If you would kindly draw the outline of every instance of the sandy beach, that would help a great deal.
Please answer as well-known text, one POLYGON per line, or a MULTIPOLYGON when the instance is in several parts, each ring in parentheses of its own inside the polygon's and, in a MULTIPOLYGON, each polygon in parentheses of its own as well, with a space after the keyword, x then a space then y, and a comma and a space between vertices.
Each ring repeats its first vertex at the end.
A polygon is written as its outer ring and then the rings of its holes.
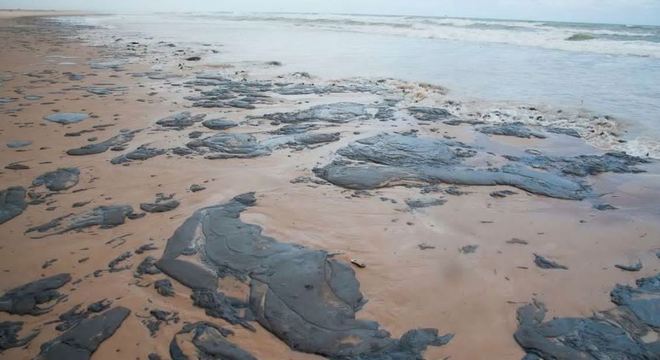
MULTIPOLYGON (((519 359, 533 351, 526 347, 517 311, 526 304, 544 303, 547 321, 556 318, 587 318, 625 307, 642 320, 630 321, 640 360, 658 355, 659 331, 636 312, 637 303, 613 303, 610 294, 617 284, 635 287, 637 278, 656 277, 660 270, 660 167, 654 158, 614 152, 619 139, 611 122, 595 120, 577 131, 536 120, 553 116, 531 105, 516 108, 516 117, 502 119, 507 110, 459 99, 441 85, 368 78, 329 79, 302 72, 280 72, 280 62, 221 61, 224 48, 202 43, 177 44, 156 37, 126 38, 101 29, 56 21, 54 17, 84 14, 0 11, 0 251, 0 312, 3 331, 20 321, 20 328, 0 343, 0 359, 59 358, 77 351, 92 359, 179 359, 171 344, 191 358, 265 359, 519 359), (23 285, 65 273, 71 277, 54 288, 11 292, 23 285), (103 335, 79 347, 80 334, 70 334, 83 327, 103 335), (89 39, 103 33, 103 46, 89 39), (170 280, 164 291, 154 286, 170 280), (429 331, 404 335, 415 328, 429 331)), ((657 320, 660 288, 643 294, 657 320)))

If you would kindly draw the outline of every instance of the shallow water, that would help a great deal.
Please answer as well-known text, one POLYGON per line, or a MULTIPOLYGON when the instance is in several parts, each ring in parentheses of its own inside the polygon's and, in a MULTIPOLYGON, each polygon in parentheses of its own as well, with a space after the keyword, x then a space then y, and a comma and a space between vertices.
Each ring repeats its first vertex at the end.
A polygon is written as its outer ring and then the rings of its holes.
POLYGON ((163 14, 159 15, 122 15, 76 18, 76 22, 110 27, 123 36, 152 36, 181 44, 186 43, 210 44, 220 50, 219 54, 204 59, 212 62, 279 61, 284 65, 275 69, 278 73, 305 71, 324 78, 368 77, 387 77, 438 84, 447 87, 457 96, 464 98, 531 103, 612 116, 625 126, 627 140, 642 139, 646 142, 657 142, 660 138, 660 27, 611 25, 499 21, 465 19, 320 15, 302 15, 163 14), (590 40, 570 41, 566 39, 575 34, 587 34, 590 40))

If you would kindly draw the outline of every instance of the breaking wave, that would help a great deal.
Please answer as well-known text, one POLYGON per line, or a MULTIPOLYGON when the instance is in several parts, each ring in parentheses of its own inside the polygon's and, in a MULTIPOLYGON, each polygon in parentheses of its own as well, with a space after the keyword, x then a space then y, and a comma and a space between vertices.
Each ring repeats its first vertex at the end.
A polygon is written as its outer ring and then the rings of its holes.
POLYGON ((641 26, 523 21, 515 21, 404 16, 292 14, 250 14, 214 13, 212 14, 190 14, 186 16, 209 20, 218 19, 230 21, 239 21, 280 23, 298 27, 305 27, 337 31, 379 33, 393 35, 434 39, 497 43, 570 51, 587 52, 617 55, 627 55, 660 58, 660 26, 641 26))

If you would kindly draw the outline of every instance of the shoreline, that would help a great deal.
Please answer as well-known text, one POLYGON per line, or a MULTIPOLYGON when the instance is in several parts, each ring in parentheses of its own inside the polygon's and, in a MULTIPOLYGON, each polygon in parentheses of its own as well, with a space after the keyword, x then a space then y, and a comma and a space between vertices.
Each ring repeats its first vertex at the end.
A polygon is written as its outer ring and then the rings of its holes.
MULTIPOLYGON (((494 99, 486 99, 483 95, 479 96, 468 95, 464 90, 457 94, 456 89, 446 89, 449 96, 443 101, 456 101, 465 108, 449 107, 453 111, 459 111, 461 116, 470 118, 475 121, 485 121, 499 123, 522 122, 529 125, 567 127, 574 129, 591 145, 603 151, 622 151, 632 155, 660 159, 660 143, 651 135, 643 135, 649 124, 639 124, 640 119, 633 120, 624 116, 610 115, 595 109, 575 105, 566 107, 544 103, 539 101, 527 102, 520 100, 494 99)), ((62 17, 94 15, 92 16, 109 15, 104 13, 73 12, 50 10, 34 10, 37 17, 62 17)), ((426 82, 414 81, 391 78, 386 79, 400 82, 402 87, 411 86, 427 86, 426 82)), ((276 73, 252 69, 259 73, 258 77, 274 77, 276 73)), ((345 78, 321 78, 314 76, 314 80, 335 81, 343 81, 345 78)), ((216 65, 204 59, 204 64, 212 70, 216 65)), ((361 77, 362 79, 377 81, 384 78, 378 77, 361 77)), ((217 67, 221 68, 228 64, 220 62, 217 67)), ((442 88, 442 85, 429 84, 429 86, 442 88)), ((219 57, 210 56, 215 62, 219 57)), ((239 61, 237 66, 246 66, 239 61)), ((131 37, 135 34, 124 34, 131 37)), ((27 17, 31 16, 28 11, 27 17)))
MULTIPOLYGON (((38 202, 0 226, 7 237, 1 240, 5 275, 0 283, 3 290, 61 272, 71 273, 75 283, 61 289, 70 297, 47 314, 30 318, 2 313, 2 319, 25 321, 24 329, 43 328, 26 350, 8 349, 7 356, 37 355, 40 344, 60 334, 48 322, 78 303, 87 304, 106 298, 133 311, 114 335, 100 345, 93 359, 109 359, 121 355, 144 358, 151 352, 167 357, 168 345, 185 322, 210 320, 237 332, 227 339, 261 359, 313 359, 322 357, 294 351, 254 321, 255 333, 210 317, 191 301, 192 290, 173 280, 175 297, 157 295, 150 283, 166 275, 133 276, 137 267, 149 254, 159 259, 176 229, 198 209, 228 203, 235 195, 256 191, 256 203, 240 215, 240 221, 262 227, 263 234, 284 243, 324 250, 349 264, 353 258, 367 267, 352 266, 367 302, 357 317, 376 321, 396 339, 409 329, 428 326, 456 336, 446 346, 428 348, 424 357, 470 359, 487 351, 497 358, 521 358, 524 353, 512 338, 517 327, 516 308, 537 298, 545 303, 552 316, 590 316, 593 311, 613 307, 607 294, 616 283, 632 284, 635 279, 657 273, 657 239, 660 232, 652 206, 657 197, 657 163, 639 165, 649 172, 642 174, 604 174, 582 178, 593 186, 593 196, 581 201, 555 199, 509 186, 457 186, 458 194, 450 184, 424 184, 424 176, 402 186, 357 191, 320 177, 311 169, 327 167, 346 146, 382 133, 416 134, 418 138, 466 143, 466 164, 475 168, 501 166, 509 161, 501 155, 527 156, 531 147, 551 156, 604 153, 585 145, 582 139, 549 132, 543 127, 528 128, 545 138, 522 138, 481 133, 479 124, 448 125, 409 111, 415 105, 433 105, 443 92, 401 82, 327 81, 287 74, 271 80, 250 75, 264 65, 220 69, 185 59, 212 51, 153 40, 147 45, 123 39, 106 49, 88 46, 66 36, 71 29, 62 28, 62 36, 40 33, 43 23, 31 25, 33 32, 6 38, 1 98, 17 99, 2 105, 2 144, 15 140, 32 140, 27 147, 1 149, 2 164, 17 163, 29 166, 29 170, 3 170, 0 189, 19 185, 34 191, 38 202), (172 211, 150 214, 109 229, 94 227, 39 239, 23 231, 69 213, 82 214, 102 205, 129 204, 140 214, 139 204, 153 202, 156 193, 171 194, 181 203, 172 211), (300 134, 340 134, 337 140, 309 144, 284 142, 287 135, 273 134, 288 124, 277 117, 265 118, 266 114, 297 113, 321 104, 364 103, 365 109, 353 110, 360 121, 312 121, 300 134), (189 145, 196 130, 202 139, 219 134, 247 134, 269 154, 210 160, 215 152, 189 145), (63 166, 81 169, 77 186, 55 192, 31 185, 33 178, 63 166), (211 129, 196 122, 166 127, 156 122, 183 111, 233 121, 226 130, 211 129), (119 136, 137 130, 128 142, 112 144, 118 149, 87 156, 70 156, 67 151, 119 136), (153 338, 142 321, 149 309, 176 311, 182 323, 163 323, 153 338), (63 126, 42 119, 54 112, 86 112, 90 118, 63 126), (110 162, 141 147, 166 151, 149 159, 140 157, 119 165, 110 162), (566 271, 543 270, 534 266, 532 253, 543 254, 570 268, 566 271), (106 265, 126 251, 131 251, 131 270, 108 272, 106 265), (217 85, 242 95, 238 103, 225 107, 220 94, 211 93, 217 85), (645 264, 641 272, 630 273, 614 268, 615 263, 633 263, 637 258, 645 264), (420 208, 409 207, 407 200, 443 200, 444 204, 420 208), (151 241, 158 249, 143 255, 133 251, 151 241), (599 211, 592 206, 610 203, 619 210, 599 211), (516 192, 499 199, 491 193, 504 190, 516 192), (213 101, 222 102, 218 108, 194 106, 213 101), (468 245, 478 245, 474 254, 460 251, 468 245), (506 243, 514 238, 526 240, 527 245, 506 243), (207 188, 201 191, 190 191, 191 183, 207 188), (58 260, 42 269, 49 258, 58 260), (91 275, 104 268, 101 278, 91 275), (203 76, 211 71, 217 78, 203 76)), ((225 278, 218 289, 234 296, 246 296, 245 284, 225 278)), ((560 174, 562 182, 576 179, 560 174)))
MULTIPOLYGON (((323 27, 316 30, 310 19, 298 24, 296 19, 267 19, 232 16, 206 19, 203 26, 210 32, 228 35, 200 35, 197 41, 219 47, 217 54, 205 54, 201 63, 210 66, 235 65, 239 68, 251 67, 255 76, 274 77, 286 73, 305 71, 322 79, 350 79, 356 77, 367 79, 402 78, 402 85, 429 82, 448 86, 452 91, 449 98, 466 108, 460 115, 473 117, 474 113, 485 115, 479 119, 494 122, 520 121, 536 125, 548 125, 555 123, 560 127, 572 127, 601 149, 625 151, 633 155, 660 158, 660 150, 653 124, 656 109, 650 96, 656 89, 643 82, 645 66, 652 76, 654 66, 650 60, 612 60, 606 57, 584 54, 575 56, 581 61, 574 63, 572 54, 560 51, 548 52, 540 49, 484 43, 484 51, 476 45, 458 45, 441 40, 419 39, 395 36, 387 32, 379 35, 377 26, 372 30, 350 28, 351 19, 337 20, 338 32, 329 32, 323 27), (343 63, 334 63, 321 57, 314 65, 307 61, 305 53, 289 47, 281 40, 295 35, 295 28, 307 28, 311 33, 299 40, 314 53, 325 51, 313 43, 313 37, 346 43, 354 52, 330 51, 326 59, 343 59, 343 63), (453 53, 478 55, 482 50, 495 57, 513 54, 522 58, 548 59, 546 64, 531 67, 522 61, 490 71, 479 71, 480 67, 490 67, 487 61, 476 62, 453 53), (416 60, 409 64, 405 58, 397 55, 398 46, 405 52, 423 52, 425 57, 447 59, 438 63, 416 60), (608 73, 579 66, 581 62, 601 64, 623 77, 618 81, 608 73), (258 31, 260 25, 272 30, 271 41, 265 41, 258 31), (273 59, 278 60, 283 66, 258 68, 259 62, 267 63, 273 59), (598 78, 607 79, 601 86, 609 89, 595 93, 594 83, 598 78), (573 69, 559 72, 545 70, 558 66, 573 69), (245 40, 238 40, 234 34, 248 36, 245 40), (624 78, 641 79, 629 84, 624 78), (372 52, 374 59, 368 59, 366 51, 372 52), (622 81, 634 88, 621 87, 622 81), (531 72, 530 76, 519 76, 517 70, 522 74, 531 72), (369 66, 354 65, 363 63, 374 64, 369 66), (528 94, 520 89, 529 89, 528 94)), ((110 17, 88 23, 112 26, 123 37, 141 41, 140 33, 150 37, 166 37, 169 42, 188 44, 186 34, 200 33, 194 16, 165 16, 166 21, 176 24, 171 27, 158 25, 157 17, 145 15, 119 19, 110 17)))

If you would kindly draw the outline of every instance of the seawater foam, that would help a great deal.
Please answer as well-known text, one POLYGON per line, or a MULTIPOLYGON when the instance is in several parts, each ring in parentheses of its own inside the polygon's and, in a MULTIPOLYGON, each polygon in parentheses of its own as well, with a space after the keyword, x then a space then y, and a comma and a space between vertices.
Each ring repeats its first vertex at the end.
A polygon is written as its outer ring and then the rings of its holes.
POLYGON ((632 155, 660 159, 660 143, 648 137, 640 136, 628 139, 625 134, 625 124, 612 117, 595 115, 587 111, 573 110, 559 110, 546 106, 537 106, 533 107, 508 103, 493 103, 481 101, 479 102, 465 102, 462 110, 458 112, 460 116, 468 116, 475 113, 475 109, 481 109, 478 113, 485 114, 479 119, 487 122, 502 123, 521 122, 528 125, 572 129, 577 131, 586 143, 604 151, 622 151, 632 155))
MULTIPOLYGON (((299 28, 304 27, 323 30, 381 34, 417 38, 503 44, 567 51, 660 58, 660 26, 638 26, 521 21, 405 16, 290 14, 251 13, 247 14, 223 13, 187 13, 183 14, 160 14, 157 21, 177 23, 183 19, 193 19, 197 21, 226 21, 275 23, 299 28), (577 35, 578 41, 567 40, 577 35)), ((85 22, 91 25, 99 26, 103 22, 104 16, 97 17, 69 18, 70 22, 85 22)), ((147 16, 140 21, 149 21, 147 16)))
POLYGON ((372 33, 434 39, 506 44, 558 50, 618 55, 627 55, 660 58, 660 27, 648 26, 629 27, 622 25, 558 23, 541 22, 419 17, 350 15, 260 14, 232 14, 204 15, 190 14, 194 17, 199 16, 230 21, 245 21, 287 24, 293 26, 339 31, 372 33), (591 40, 579 41, 566 40, 577 34, 587 34, 591 40))
POLYGON ((657 140, 641 135, 629 139, 625 135, 625 124, 610 116, 600 116, 588 111, 576 109, 563 109, 542 105, 534 105, 511 102, 501 102, 478 100, 455 99, 450 96, 445 89, 426 84, 393 80, 390 85, 406 90, 406 98, 402 107, 416 106, 424 103, 428 106, 444 108, 459 118, 468 121, 482 121, 488 123, 497 124, 519 122, 531 126, 554 127, 576 130, 587 144, 604 151, 623 151, 630 155, 660 159, 660 144, 657 140))

